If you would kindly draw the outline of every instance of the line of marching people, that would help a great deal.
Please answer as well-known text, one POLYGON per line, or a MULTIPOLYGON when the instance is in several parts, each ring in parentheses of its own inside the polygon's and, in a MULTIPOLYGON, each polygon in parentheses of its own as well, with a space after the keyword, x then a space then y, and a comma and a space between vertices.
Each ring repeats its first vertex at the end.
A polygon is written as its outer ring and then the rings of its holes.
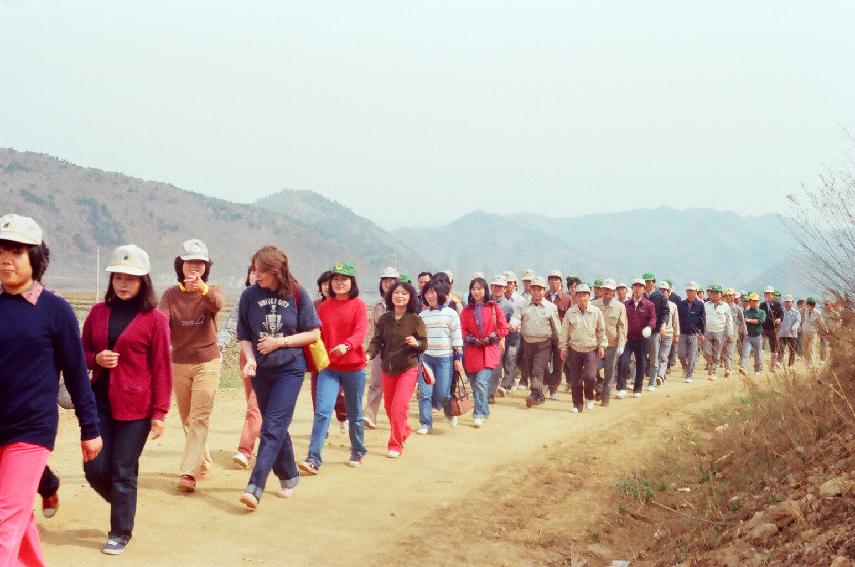
POLYGON ((148 254, 135 244, 117 246, 106 269, 110 276, 104 300, 93 306, 80 329, 71 305, 41 284, 51 258, 41 227, 31 218, 11 214, 0 217, 0 549, 0 564, 43 565, 32 505, 38 489, 46 517, 57 511, 59 479, 46 465, 57 434, 60 375, 80 424, 83 467, 88 484, 110 504, 110 527, 102 552, 111 556, 123 553, 131 540, 136 512, 139 462, 148 439, 162 436, 173 393, 185 437, 176 483, 177 490, 190 494, 200 489, 213 464, 207 444, 209 423, 219 385, 223 351, 230 340, 238 340, 247 409, 233 462, 251 472, 239 501, 254 511, 267 491, 281 498, 292 498, 302 477, 320 474, 327 435, 334 416, 350 439, 349 467, 358 468, 366 457, 365 430, 375 430, 381 403, 391 426, 385 456, 399 459, 412 432, 408 405, 415 394, 418 407, 417 435, 430 435, 440 419, 455 429, 461 412, 455 392, 467 380, 473 393, 472 427, 483 428, 496 398, 526 390, 525 405, 531 408, 556 399, 565 374, 572 401, 570 412, 579 413, 627 396, 629 378, 635 398, 666 383, 671 366, 679 359, 685 382, 691 382, 700 351, 712 380, 721 366, 727 378, 738 346, 741 372, 746 374, 751 355, 758 373, 764 340, 772 350, 772 370, 788 348, 790 366, 799 347, 809 363, 816 344, 822 358, 826 325, 810 298, 801 314, 787 295, 781 305, 770 287, 762 304, 757 295, 709 285, 705 302, 696 283, 686 284, 684 300, 650 272, 628 285, 608 278, 588 284, 555 271, 542 278, 529 269, 519 282, 513 272, 471 278, 461 300, 450 272, 420 272, 415 281, 390 266, 378 275, 379 300, 369 308, 360 297, 356 267, 341 261, 317 279, 317 295, 296 281, 284 250, 264 245, 251 258, 239 302, 218 335, 216 320, 225 303, 224 289, 209 281, 213 264, 207 245, 197 238, 184 241, 173 263, 176 283, 156 297, 148 254), (307 369, 310 373, 314 416, 308 450, 302 459, 295 455, 289 430, 307 369), (267 488, 271 472, 279 485, 267 488))

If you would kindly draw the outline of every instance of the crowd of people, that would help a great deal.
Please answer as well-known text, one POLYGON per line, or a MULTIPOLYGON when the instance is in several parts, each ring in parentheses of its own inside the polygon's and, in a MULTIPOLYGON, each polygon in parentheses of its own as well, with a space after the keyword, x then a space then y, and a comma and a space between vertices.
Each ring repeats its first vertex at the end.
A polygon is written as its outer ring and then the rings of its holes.
POLYGON ((628 284, 605 278, 588 283, 554 270, 544 278, 527 269, 521 279, 511 270, 490 277, 475 272, 460 298, 451 272, 420 272, 415 281, 391 267, 384 268, 376 281, 380 299, 369 308, 360 297, 356 267, 341 261, 317 279, 317 297, 293 277, 287 255, 275 245, 262 246, 251 258, 241 299, 218 334, 216 319, 226 302, 223 288, 209 282, 213 263, 204 241, 185 240, 173 262, 177 283, 156 297, 148 254, 136 245, 121 245, 112 252, 106 296, 89 311, 81 332, 70 304, 41 284, 50 258, 41 227, 31 218, 10 214, 0 218, 0 558, 0 566, 44 564, 32 506, 38 491, 47 517, 57 510, 59 479, 46 465, 57 434, 60 379, 72 402, 80 428, 85 477, 93 489, 110 504, 110 527, 102 553, 122 554, 133 535, 139 463, 147 439, 161 436, 173 393, 186 438, 175 485, 179 491, 194 493, 212 466, 207 441, 225 346, 237 339, 247 408, 233 463, 251 472, 240 500, 250 511, 258 508, 272 471, 280 485, 272 492, 283 499, 293 496, 302 476, 318 476, 333 415, 350 439, 349 467, 360 467, 366 455, 365 430, 376 430, 381 401, 390 425, 386 457, 400 458, 412 430, 408 409, 415 394, 418 407, 417 435, 430 435, 440 417, 450 429, 459 426, 458 388, 468 381, 473 397, 472 428, 484 428, 495 400, 522 391, 528 409, 557 399, 562 380, 573 401, 567 410, 577 414, 631 395, 636 398, 666 385, 678 360, 685 383, 693 382, 696 364, 703 358, 709 380, 762 372, 764 348, 770 348, 769 371, 791 367, 800 355, 808 365, 828 357, 827 324, 813 297, 797 302, 767 286, 762 294, 688 282, 682 299, 669 281, 648 273, 628 284), (314 417, 307 455, 297 460, 289 430, 306 372, 310 372, 314 417))

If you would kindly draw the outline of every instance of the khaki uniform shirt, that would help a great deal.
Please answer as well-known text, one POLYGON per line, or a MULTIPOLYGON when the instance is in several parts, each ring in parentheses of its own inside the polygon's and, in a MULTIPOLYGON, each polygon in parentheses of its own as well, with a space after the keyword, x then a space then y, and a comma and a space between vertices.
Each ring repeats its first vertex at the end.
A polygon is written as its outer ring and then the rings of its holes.
POLYGON ((627 318, 625 305, 619 301, 615 296, 607 307, 604 304, 603 299, 598 299, 591 302, 591 304, 597 307, 603 314, 605 322, 606 334, 609 347, 624 347, 626 343, 627 327, 627 318))
POLYGON ((556 306, 544 298, 539 304, 531 302, 525 305, 519 305, 515 306, 510 325, 512 327, 519 327, 523 338, 526 342, 535 343, 557 338, 561 328, 561 324, 556 306))
POLYGON ((564 351, 569 347, 576 352, 585 353, 590 352, 598 348, 604 348, 608 346, 605 321, 602 312, 595 306, 590 303, 583 313, 576 304, 570 308, 565 315, 559 340, 560 349, 564 351))

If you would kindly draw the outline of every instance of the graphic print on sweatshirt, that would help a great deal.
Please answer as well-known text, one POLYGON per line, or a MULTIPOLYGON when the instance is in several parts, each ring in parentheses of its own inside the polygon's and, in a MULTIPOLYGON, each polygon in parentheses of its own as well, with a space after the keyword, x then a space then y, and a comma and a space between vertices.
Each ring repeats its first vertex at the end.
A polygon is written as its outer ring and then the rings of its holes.
POLYGON ((268 311, 262 324, 262 329, 259 333, 259 337, 264 337, 281 338, 285 336, 281 329, 283 329, 282 316, 279 312, 279 308, 286 309, 290 304, 288 301, 280 298, 268 298, 257 302, 262 309, 267 308, 268 311))

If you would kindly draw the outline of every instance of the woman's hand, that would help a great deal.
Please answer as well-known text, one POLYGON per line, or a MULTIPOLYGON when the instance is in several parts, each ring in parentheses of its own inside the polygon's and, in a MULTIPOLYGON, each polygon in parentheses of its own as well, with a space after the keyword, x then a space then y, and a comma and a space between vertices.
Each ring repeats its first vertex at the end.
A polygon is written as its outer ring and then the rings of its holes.
POLYGON ((404 340, 404 341, 407 346, 415 348, 419 346, 418 340, 413 336, 407 336, 404 340))
POLYGON ((266 336, 258 340, 257 349, 261 354, 266 355, 280 348, 287 347, 287 337, 281 338, 266 336))
POLYGON ((346 344, 339 344, 331 349, 329 353, 330 355, 339 356, 339 357, 344 355, 348 352, 349 348, 346 344))
POLYGON ((462 363, 460 360, 456 360, 453 362, 454 368, 458 373, 462 375, 465 374, 464 368, 462 363))
POLYGON ((96 364, 104 368, 112 369, 116 367, 118 363, 119 354, 112 351, 108 349, 106 349, 96 354, 95 359, 96 364))
POLYGON ((204 289, 205 283, 200 277, 196 276, 191 276, 184 279, 184 286, 187 291, 197 293, 201 293, 204 289))
POLYGON ((151 439, 157 439, 161 437, 163 433, 164 427, 164 423, 162 420, 152 419, 150 428, 151 434, 151 439))
POLYGON ((242 370, 242 378, 251 378, 255 376, 257 367, 255 360, 247 360, 242 370))
POLYGON ((88 462, 93 460, 97 457, 101 450, 103 445, 102 438, 99 436, 93 439, 81 441, 81 448, 84 462, 88 462))

